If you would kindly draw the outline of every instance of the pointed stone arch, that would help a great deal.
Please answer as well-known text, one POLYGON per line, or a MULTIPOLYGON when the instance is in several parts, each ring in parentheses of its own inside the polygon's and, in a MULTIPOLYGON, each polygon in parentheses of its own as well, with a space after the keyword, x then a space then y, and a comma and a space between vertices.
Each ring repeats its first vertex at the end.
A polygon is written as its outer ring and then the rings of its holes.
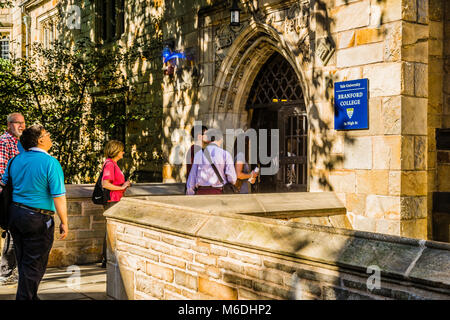
POLYGON ((216 78, 209 113, 211 114, 210 125, 226 129, 224 126, 238 128, 245 128, 247 124, 247 113, 245 109, 245 105, 252 85, 259 71, 273 53, 277 52, 287 60, 294 70, 298 78, 303 91, 306 106, 308 106, 309 96, 309 89, 304 79, 306 78, 301 65, 301 56, 296 56, 289 46, 275 29, 270 26, 256 22, 252 22, 234 41, 220 67, 216 74, 216 78))

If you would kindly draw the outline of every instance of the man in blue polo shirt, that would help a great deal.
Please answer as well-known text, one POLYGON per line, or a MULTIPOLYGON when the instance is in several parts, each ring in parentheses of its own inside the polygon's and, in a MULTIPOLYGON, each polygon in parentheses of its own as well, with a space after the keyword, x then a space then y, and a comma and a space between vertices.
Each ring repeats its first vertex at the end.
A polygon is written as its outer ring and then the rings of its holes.
POLYGON ((16 300, 39 300, 37 293, 39 284, 45 272, 50 251, 53 243, 54 227, 53 215, 56 211, 61 221, 60 228, 61 240, 66 238, 68 233, 67 212, 63 171, 59 162, 47 153, 52 145, 50 135, 41 125, 34 125, 22 131, 21 142, 26 151, 18 155, 11 164, 10 170, 6 170, 0 183, 4 185, 12 178, 12 203, 10 209, 9 229, 13 238, 19 274, 19 279, 16 300))

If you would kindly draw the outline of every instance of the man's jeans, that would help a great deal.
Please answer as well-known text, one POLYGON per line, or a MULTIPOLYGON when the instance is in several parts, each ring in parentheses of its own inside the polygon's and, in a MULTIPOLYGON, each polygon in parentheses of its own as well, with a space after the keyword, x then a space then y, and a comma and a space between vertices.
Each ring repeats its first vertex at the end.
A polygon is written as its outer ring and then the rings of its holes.
POLYGON ((13 241, 12 237, 9 231, 6 232, 6 237, 4 243, 0 264, 0 276, 5 277, 6 277, 10 276, 13 272, 17 265, 16 260, 14 248, 13 241))
POLYGON ((11 234, 14 239, 15 252, 17 260, 19 277, 16 300, 39 300, 37 295, 38 287, 45 273, 50 251, 53 244, 54 236, 54 222, 53 217, 30 211, 12 204, 10 207, 10 228, 11 234))

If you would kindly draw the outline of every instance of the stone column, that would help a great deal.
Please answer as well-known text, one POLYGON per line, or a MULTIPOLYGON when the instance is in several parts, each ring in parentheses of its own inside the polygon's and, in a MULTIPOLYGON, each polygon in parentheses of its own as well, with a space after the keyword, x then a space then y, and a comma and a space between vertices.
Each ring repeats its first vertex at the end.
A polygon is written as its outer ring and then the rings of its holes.
POLYGON ((402 23, 402 39, 401 56, 403 71, 401 103, 401 133, 402 137, 401 150, 401 172, 400 197, 401 201, 400 224, 400 235, 403 236, 427 239, 427 190, 428 186, 427 175, 427 150, 431 147, 427 142, 427 135, 430 134, 427 123, 429 94, 428 86, 429 54, 429 35, 428 0, 421 1, 403 0, 402 5, 403 10, 402 23))

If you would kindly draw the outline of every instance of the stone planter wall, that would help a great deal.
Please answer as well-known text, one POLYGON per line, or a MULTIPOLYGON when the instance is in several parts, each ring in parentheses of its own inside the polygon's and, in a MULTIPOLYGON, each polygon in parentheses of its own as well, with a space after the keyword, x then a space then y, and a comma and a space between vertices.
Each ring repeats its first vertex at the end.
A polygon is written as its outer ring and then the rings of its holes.
POLYGON ((291 222, 234 213, 214 212, 213 208, 205 207, 211 213, 199 212, 189 206, 183 208, 150 201, 127 199, 106 212, 108 233, 107 293, 113 299, 287 299, 292 297, 303 299, 450 299, 450 245, 385 235, 291 222), (367 285, 368 279, 374 272, 367 273, 369 266, 378 267, 381 273, 380 287, 370 290, 367 285))
MULTIPOLYGON (((84 264, 101 262, 103 245, 105 236, 106 226, 106 221, 103 215, 103 206, 92 204, 91 197, 93 189, 93 185, 66 185, 67 193, 68 208, 69 236, 64 240, 58 240, 59 236, 59 219, 55 214, 55 240, 50 255, 48 265, 50 267, 62 267, 77 264, 84 264)), ((155 183, 153 184, 136 184, 126 192, 125 196, 143 196, 167 194, 178 194, 183 192, 184 184, 168 184, 164 185, 155 183)))

